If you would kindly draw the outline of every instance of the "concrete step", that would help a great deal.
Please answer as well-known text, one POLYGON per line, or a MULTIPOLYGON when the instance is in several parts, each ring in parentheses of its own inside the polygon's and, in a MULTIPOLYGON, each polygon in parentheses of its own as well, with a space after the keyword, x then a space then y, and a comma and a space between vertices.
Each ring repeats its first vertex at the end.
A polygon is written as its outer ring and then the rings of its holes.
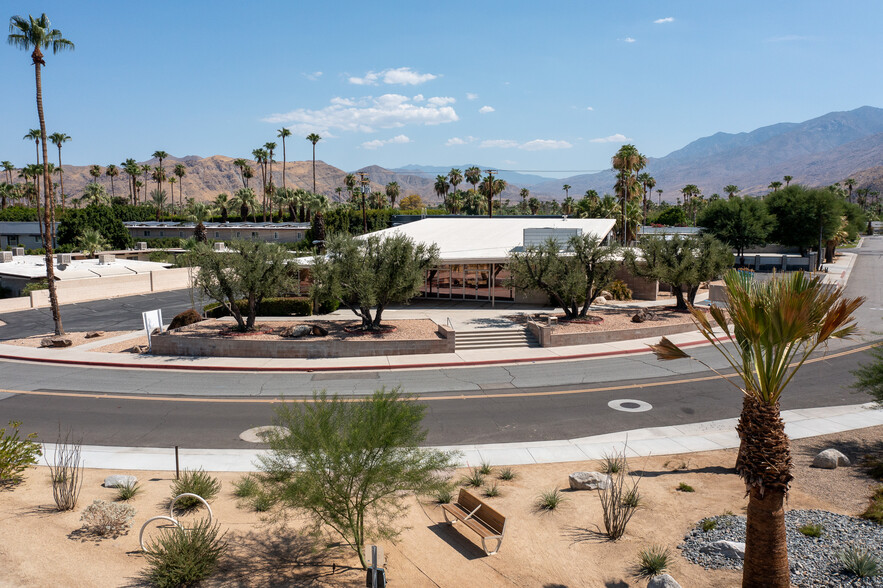
POLYGON ((490 349, 499 348, 522 348, 537 347, 538 343, 532 334, 526 329, 508 329, 506 330, 489 330, 462 332, 456 332, 456 350, 490 349))

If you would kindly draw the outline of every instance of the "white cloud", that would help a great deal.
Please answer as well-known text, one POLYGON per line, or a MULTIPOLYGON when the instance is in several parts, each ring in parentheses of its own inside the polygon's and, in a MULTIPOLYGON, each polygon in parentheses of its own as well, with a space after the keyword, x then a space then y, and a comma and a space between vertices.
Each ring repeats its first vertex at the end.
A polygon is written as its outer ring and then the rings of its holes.
POLYGON ((457 137, 453 137, 449 139, 445 142, 445 146, 457 146, 469 144, 475 142, 478 138, 471 136, 467 136, 463 138, 457 137))
POLYGON ((520 149, 532 151, 547 150, 568 149, 572 147, 572 144, 566 141, 560 140, 554 140, 536 139, 519 145, 520 149))
POLYGON ((485 148, 514 148, 519 146, 519 142, 512 140, 485 140, 481 142, 480 147, 485 148))
POLYGON ((455 103, 457 101, 452 97, 432 97, 427 100, 427 104, 431 106, 441 107, 446 105, 455 103))
POLYGON ((469 101, 475 100, 479 97, 478 94, 472 93, 468 93, 467 91, 466 96, 467 100, 471 100, 469 101))
POLYGON ((402 127, 408 125, 434 125, 458 121, 459 117, 452 106, 445 104, 416 104, 411 98, 397 94, 385 94, 378 97, 367 97, 356 99, 338 97, 331 99, 330 105, 317 110, 300 108, 286 113, 278 113, 267 116, 261 120, 271 123, 285 123, 293 132, 320 133, 335 130, 353 132, 374 132, 378 129, 402 127))
POLYGON ((362 148, 372 150, 377 149, 388 144, 405 144, 413 141, 405 135, 401 134, 386 140, 381 140, 377 139, 370 141, 364 142, 361 144, 362 148))
POLYGON ((591 106, 589 106, 585 108, 587 109, 585 110, 590 111, 594 111, 594 108, 591 106))
POLYGON ((624 143, 632 140, 621 134, 618 133, 607 137, 591 139, 590 142, 593 143, 624 143))
POLYGON ((662 18, 654 20, 654 24, 661 24, 674 22, 674 17, 664 17, 666 18, 662 18))
POLYGON ((633 43, 637 40, 631 37, 627 37, 622 40, 627 43, 633 43))
POLYGON ((311 81, 315 81, 319 79, 323 74, 324 73, 320 71, 316 71, 316 72, 309 73, 305 73, 303 74, 307 79, 311 81))
POLYGON ((392 69, 387 69, 379 72, 369 71, 362 77, 353 76, 348 78, 349 83, 357 85, 376 85, 380 82, 393 85, 417 85, 437 78, 437 75, 428 73, 422 74, 407 67, 392 69))
POLYGON ((411 99, 415 102, 421 102, 425 99, 423 94, 417 94, 411 99))
POLYGON ((479 113, 484 114, 491 113, 495 111, 493 107, 486 105, 479 109, 479 113))

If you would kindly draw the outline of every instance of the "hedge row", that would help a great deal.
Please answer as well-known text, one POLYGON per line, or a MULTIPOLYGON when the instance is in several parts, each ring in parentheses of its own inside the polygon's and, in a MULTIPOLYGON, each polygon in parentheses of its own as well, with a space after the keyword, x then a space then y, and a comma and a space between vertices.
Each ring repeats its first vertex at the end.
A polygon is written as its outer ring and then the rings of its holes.
MULTIPOLYGON (((265 298, 257 307, 257 316, 312 316, 312 301, 306 297, 275 297, 273 298, 265 298)), ((217 302, 204 306, 205 315, 210 318, 220 318, 230 314, 224 305, 217 302)), ((327 314, 337 309, 338 304, 323 303, 319 308, 319 314, 327 314)), ((236 302, 242 314, 247 314, 247 300, 243 299, 236 302)))

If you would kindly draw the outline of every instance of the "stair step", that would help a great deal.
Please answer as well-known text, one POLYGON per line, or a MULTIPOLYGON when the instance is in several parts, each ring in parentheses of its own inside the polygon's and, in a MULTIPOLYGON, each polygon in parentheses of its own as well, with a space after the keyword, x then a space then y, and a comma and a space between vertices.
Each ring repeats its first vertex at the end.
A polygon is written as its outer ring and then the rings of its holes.
POLYGON ((525 329, 493 329, 491 330, 456 332, 456 350, 473 350, 507 348, 530 348, 539 346, 534 336, 525 329))

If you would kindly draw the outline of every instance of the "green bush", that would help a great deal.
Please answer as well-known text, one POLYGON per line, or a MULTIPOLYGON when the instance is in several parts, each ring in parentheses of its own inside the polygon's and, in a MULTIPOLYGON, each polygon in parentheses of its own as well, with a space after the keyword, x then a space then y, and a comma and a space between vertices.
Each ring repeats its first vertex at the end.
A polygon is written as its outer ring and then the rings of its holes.
POLYGON ((40 281, 30 282, 21 290, 20 296, 24 297, 29 296, 31 292, 40 290, 44 290, 48 289, 48 284, 45 279, 40 281))
POLYGON ((256 496, 260 491, 259 483, 252 475, 245 475, 233 483, 235 489, 234 492, 235 496, 242 498, 250 498, 256 496))
POLYGON ((537 497, 536 506, 541 510, 554 510, 560 506, 565 499, 565 497, 559 489, 556 488, 550 491, 543 492, 537 497))
POLYGON ((225 534, 219 534, 219 526, 216 522, 213 526, 207 519, 201 519, 190 529, 173 528, 163 529, 155 540, 149 541, 145 552, 148 568, 145 575, 150 584, 159 588, 173 588, 194 586, 213 573, 227 545, 224 539, 225 534))
POLYGON ((128 483, 118 487, 117 496, 117 501, 127 501, 135 497, 141 490, 141 486, 136 482, 132 483, 128 483))
POLYGON ((632 299, 633 292, 623 280, 614 280, 606 289, 611 293, 613 300, 623 301, 632 299))
MULTIPOLYGON (((257 312, 257 316, 310 316, 312 313, 312 304, 309 298, 303 297, 280 297, 276 298, 266 298, 258 305, 257 312)), ((204 307, 206 315, 210 318, 218 318, 226 316, 230 314, 226 308, 219 303, 212 303, 204 307)), ((244 315, 247 311, 247 300, 237 300, 237 306, 244 315)))
POLYGON ((805 524, 797 528, 799 532, 806 536, 816 538, 821 537, 823 530, 823 526, 820 524, 805 524))
POLYGON ((271 495, 260 490, 256 495, 251 498, 251 507, 257 512, 265 512, 271 509, 276 501, 271 495))
POLYGON ((496 497, 500 496, 500 490, 497 484, 496 483, 485 487, 483 493, 485 497, 496 497))
POLYGON ((695 489, 690 485, 686 483, 682 482, 678 484, 677 491, 689 493, 695 492, 695 489))
MULTIPOLYGON (((195 470, 191 470, 185 469, 180 478, 174 481, 171 487, 172 491, 172 499, 184 493, 190 493, 198 495, 208 502, 217 496, 220 491, 221 485, 219 480, 211 476, 201 469, 195 470)), ((176 507, 185 510, 190 510, 201 505, 200 501, 192 497, 184 497, 175 504, 176 507)))
POLYGON ((867 578, 877 576, 880 570, 880 563, 878 558, 872 553, 864 548, 856 547, 849 547, 838 554, 838 559, 846 570, 852 574, 860 578, 867 578))
POLYGON ((864 513, 861 516, 866 519, 871 520, 879 524, 883 524, 883 486, 878 486, 871 498, 868 506, 864 513))
POLYGON ((481 474, 486 476, 492 474, 492 465, 488 462, 482 461, 478 469, 481 474))
POLYGON ((639 560, 636 567, 636 576, 643 578, 649 578, 666 572, 671 563, 671 555, 667 548, 660 546, 652 546, 641 551, 639 555, 639 560))
POLYGON ((700 525, 703 532, 708 532, 715 529, 717 526, 717 521, 714 519, 703 519, 700 525))
POLYGON ((442 489, 437 491, 435 495, 436 502, 440 504, 445 504, 450 503, 453 499, 453 492, 449 489, 442 489))
POLYGON ((22 479, 21 473, 29 466, 38 463, 37 458, 42 455, 40 445, 34 441, 37 433, 32 433, 23 438, 20 437, 19 429, 22 422, 14 421, 9 421, 9 429, 5 428, 0 429, 0 486, 8 486, 20 483, 22 479))
POLYGON ((477 488, 482 486, 484 481, 484 474, 482 474, 480 468, 472 468, 469 474, 466 475, 462 481, 463 485, 472 487, 477 488))
POLYGON ((498 478, 505 481, 510 481, 514 479, 517 475, 515 471, 510 467, 506 467, 501 469, 498 475, 498 478))

